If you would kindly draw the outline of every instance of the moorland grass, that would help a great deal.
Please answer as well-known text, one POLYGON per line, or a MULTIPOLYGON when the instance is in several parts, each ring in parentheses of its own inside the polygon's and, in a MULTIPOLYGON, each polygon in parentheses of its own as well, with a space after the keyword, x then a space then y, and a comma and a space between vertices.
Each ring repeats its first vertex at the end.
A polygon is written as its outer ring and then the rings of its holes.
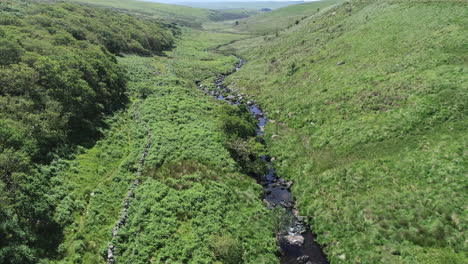
POLYGON ((297 25, 275 34, 237 42, 224 49, 230 52, 236 52, 248 60, 247 64, 230 78, 232 88, 249 93, 266 109, 272 122, 266 127, 266 138, 280 175, 294 180, 293 193, 297 199, 300 212, 309 218, 309 223, 333 263, 466 263, 466 196, 466 131, 467 45, 467 33, 466 4, 458 1, 350 1, 304 20, 297 25))

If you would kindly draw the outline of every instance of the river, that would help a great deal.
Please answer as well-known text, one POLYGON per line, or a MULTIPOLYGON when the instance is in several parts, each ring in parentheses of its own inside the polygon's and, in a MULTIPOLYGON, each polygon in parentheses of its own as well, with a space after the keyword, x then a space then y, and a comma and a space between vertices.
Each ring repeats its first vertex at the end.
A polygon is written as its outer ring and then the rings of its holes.
MULTIPOLYGON (((314 235, 299 215, 293 199, 291 195, 290 189, 293 183, 285 180, 276 175, 272 161, 269 157, 265 156, 261 158, 268 163, 268 173, 256 176, 258 183, 262 185, 264 189, 264 193, 262 199, 269 209, 278 208, 282 208, 284 212, 284 219, 287 219, 286 223, 282 229, 276 235, 277 241, 280 248, 280 264, 328 264, 327 259, 321 248, 315 241, 314 235)), ((264 133, 264 128, 268 120, 266 115, 260 107, 253 101, 249 100, 242 94, 236 94, 229 90, 224 82, 225 78, 231 74, 222 74, 217 76, 215 82, 216 90, 207 90, 202 86, 198 87, 207 94, 230 104, 245 105, 253 116, 256 118, 258 126, 257 131, 257 136, 262 137, 264 133)), ((239 61, 235 66, 235 72, 239 70, 246 62, 240 58, 239 61)))

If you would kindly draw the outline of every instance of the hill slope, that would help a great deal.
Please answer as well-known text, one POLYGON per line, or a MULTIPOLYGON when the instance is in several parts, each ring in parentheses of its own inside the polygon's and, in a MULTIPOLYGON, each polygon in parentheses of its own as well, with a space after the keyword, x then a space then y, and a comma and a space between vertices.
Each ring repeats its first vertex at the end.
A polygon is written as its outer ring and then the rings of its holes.
POLYGON ((294 179, 293 193, 297 196, 300 212, 309 218, 312 227, 333 263, 463 263, 467 261, 466 233, 467 229, 466 197, 467 139, 467 89, 468 30, 467 5, 461 1, 352 1, 330 9, 319 15, 308 18, 294 26, 277 34, 235 43, 224 49, 236 52, 249 61, 242 69, 230 77, 233 88, 250 93, 267 110, 272 121, 267 127, 267 137, 279 174, 294 179))
POLYGON ((69 1, 87 4, 94 6, 104 7, 114 9, 118 11, 133 14, 144 17, 159 20, 166 23, 175 23, 179 25, 197 28, 201 28, 202 24, 211 21, 218 21, 234 19, 242 19, 257 14, 259 11, 243 9, 221 10, 211 10, 184 6, 164 4, 158 3, 133 0, 69 0, 69 1))
POLYGON ((256 34, 262 34, 274 32, 281 30, 289 26, 291 26, 308 17, 316 14, 325 8, 334 5, 343 1, 344 0, 321 0, 323 1, 309 2, 311 3, 298 4, 274 10, 271 12, 263 13, 249 18, 242 21, 238 25, 234 27, 235 30, 243 32, 248 32, 256 34))

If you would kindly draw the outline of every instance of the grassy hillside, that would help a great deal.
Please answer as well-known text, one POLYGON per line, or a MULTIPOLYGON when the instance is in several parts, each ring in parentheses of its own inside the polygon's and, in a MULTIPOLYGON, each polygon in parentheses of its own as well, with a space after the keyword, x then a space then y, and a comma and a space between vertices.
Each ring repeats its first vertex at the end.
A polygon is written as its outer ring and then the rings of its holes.
POLYGON ((267 12, 241 21, 236 27, 235 25, 234 30, 242 32, 248 32, 256 34, 262 34, 274 32, 281 30, 289 26, 295 25, 297 23, 310 16, 317 14, 322 10, 332 5, 342 2, 342 0, 324 0, 320 1, 294 5, 267 12))
POLYGON ((249 61, 238 73, 231 76, 232 87, 253 95, 267 111, 271 120, 266 129, 266 137, 279 174, 295 181, 293 192, 296 196, 301 214, 306 215, 312 228, 316 232, 332 263, 467 263, 466 233, 468 216, 466 212, 467 126, 467 90, 468 28, 467 5, 462 1, 351 1, 304 20, 297 25, 278 33, 232 44, 225 50, 235 51, 249 61))
POLYGON ((258 13, 257 11, 244 9, 222 10, 212 10, 182 6, 157 3, 132 0, 69 0, 69 1, 82 3, 86 4, 114 9, 118 11, 145 17, 152 19, 156 19, 166 23, 174 23, 185 26, 196 28, 201 28, 202 24, 206 22, 227 20, 234 19, 242 19, 258 13))

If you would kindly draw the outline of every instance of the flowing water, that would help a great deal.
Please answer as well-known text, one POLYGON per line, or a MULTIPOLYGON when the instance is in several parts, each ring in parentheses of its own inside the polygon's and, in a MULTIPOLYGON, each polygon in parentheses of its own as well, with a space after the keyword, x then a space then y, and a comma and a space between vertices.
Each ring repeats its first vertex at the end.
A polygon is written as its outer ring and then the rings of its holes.
MULTIPOLYGON (((288 219, 284 229, 276 234, 278 244, 281 250, 280 255, 280 263, 285 264, 327 264, 328 262, 320 246, 315 242, 314 235, 303 221, 302 217, 299 216, 290 192, 290 188, 293 183, 280 178, 276 175, 273 166, 272 161, 269 157, 265 156, 261 158, 268 163, 268 171, 266 174, 257 176, 257 180, 264 188, 263 202, 271 209, 278 207, 283 208, 285 212, 285 219, 288 219)), ((225 86, 224 80, 229 75, 219 75, 215 82, 216 90, 206 90, 203 86, 199 86, 205 93, 218 99, 227 101, 230 104, 243 104, 247 106, 250 112, 256 119, 258 123, 257 135, 262 136, 267 119, 266 115, 256 103, 247 99, 243 94, 235 94, 225 86)), ((235 66, 236 72, 245 64, 245 60, 239 59, 239 61, 235 66)))

